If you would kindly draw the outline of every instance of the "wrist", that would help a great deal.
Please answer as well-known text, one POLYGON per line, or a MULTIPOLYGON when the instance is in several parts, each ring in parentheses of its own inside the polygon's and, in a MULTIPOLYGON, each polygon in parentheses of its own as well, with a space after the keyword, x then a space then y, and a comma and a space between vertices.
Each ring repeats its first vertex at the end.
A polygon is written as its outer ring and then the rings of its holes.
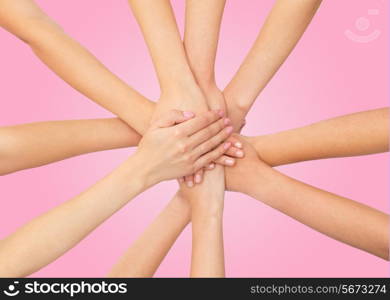
POLYGON ((215 75, 214 71, 194 71, 193 69, 195 79, 198 86, 204 91, 213 90, 217 88, 216 80, 215 79, 215 75))
POLYGON ((240 99, 237 99, 224 92, 223 93, 226 103, 229 118, 231 118, 232 123, 236 132, 239 132, 245 124, 245 119, 250 107, 240 102, 240 99))
POLYGON ((191 207, 191 219, 193 223, 209 224, 212 223, 220 221, 223 219, 223 205, 219 206, 213 206, 205 208, 206 207, 192 206, 191 207))
MULTIPOLYGON (((272 167, 278 166, 283 164, 283 160, 289 161, 288 154, 290 150, 286 153, 288 155, 278 155, 282 152, 281 149, 286 146, 282 144, 284 143, 282 138, 281 143, 278 144, 277 134, 269 134, 267 135, 256 136, 248 137, 243 137, 246 141, 250 143, 255 149, 259 157, 268 165, 272 167)), ((288 146, 287 149, 291 149, 288 146)))
POLYGON ((251 107, 251 104, 246 101, 242 94, 238 94, 238 95, 232 90, 227 87, 223 92, 223 94, 226 100, 227 105, 232 108, 238 111, 244 116, 247 114, 251 107))
POLYGON ((246 181, 240 185, 240 191, 254 198, 258 199, 262 199, 263 202, 268 202, 264 199, 268 199, 274 190, 280 189, 280 176, 282 175, 271 167, 262 162, 255 165, 250 175, 251 176, 246 177, 246 181), (261 188, 258 186, 261 185, 261 188))
MULTIPOLYGON (((199 201, 199 199, 193 199, 195 200, 191 200, 191 213, 192 219, 198 219, 203 220, 210 219, 215 219, 222 218, 224 206, 222 201, 199 201)), ((213 198, 211 198, 206 199, 209 200, 213 198)))
POLYGON ((175 75, 171 75, 168 80, 165 81, 161 81, 161 93, 164 94, 170 95, 183 94, 193 93, 198 87, 195 79, 189 68, 188 71, 184 72, 178 72, 178 75, 174 76, 175 75))
POLYGON ((188 219, 190 219, 191 215, 191 206, 189 200, 184 197, 180 194, 180 189, 179 191, 169 203, 168 206, 169 210, 174 218, 176 219, 177 218, 184 217, 188 219))
POLYGON ((118 171, 121 175, 123 179, 127 182, 131 181, 136 183, 140 192, 145 190, 158 183, 158 179, 155 178, 152 166, 148 165, 148 160, 143 159, 137 152, 118 168, 118 171))

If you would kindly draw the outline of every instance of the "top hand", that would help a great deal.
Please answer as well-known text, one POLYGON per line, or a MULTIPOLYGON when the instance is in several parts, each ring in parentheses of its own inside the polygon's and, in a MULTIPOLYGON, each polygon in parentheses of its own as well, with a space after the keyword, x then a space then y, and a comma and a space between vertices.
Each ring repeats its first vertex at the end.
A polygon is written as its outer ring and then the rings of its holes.
POLYGON ((146 169, 146 173, 148 185, 152 185, 164 180, 174 179, 180 177, 191 174, 204 167, 224 154, 231 146, 230 142, 222 143, 229 137, 233 130, 232 126, 227 126, 229 122, 228 118, 223 118, 223 112, 219 111, 208 111, 195 117, 194 113, 172 110, 154 121, 151 126, 142 139, 135 155, 146 169))

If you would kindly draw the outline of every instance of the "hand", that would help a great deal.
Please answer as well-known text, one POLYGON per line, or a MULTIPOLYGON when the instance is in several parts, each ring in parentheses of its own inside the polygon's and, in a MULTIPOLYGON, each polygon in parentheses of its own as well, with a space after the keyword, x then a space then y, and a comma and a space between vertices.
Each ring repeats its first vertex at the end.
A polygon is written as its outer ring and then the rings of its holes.
MULTIPOLYGON (((209 106, 213 109, 220 109, 226 112, 223 96, 219 89, 214 85, 209 84, 207 89, 202 90, 197 86, 188 86, 184 89, 177 87, 176 89, 165 92, 161 95, 152 120, 156 120, 173 107, 185 111, 192 111, 196 113, 204 112, 208 110, 208 101, 212 104, 209 106), (204 94, 207 94, 207 101, 204 94)), ((232 145, 227 152, 205 168, 198 169, 195 174, 191 174, 179 179, 180 183, 185 181, 187 186, 191 187, 202 182, 204 171, 210 170, 214 169, 216 163, 225 166, 233 166, 235 163, 235 158, 240 158, 244 155, 240 146, 232 145)))
POLYGON ((167 180, 176 178, 191 174, 197 171, 223 155, 231 146, 230 142, 223 143, 230 135, 233 129, 229 124, 222 111, 211 111, 200 114, 195 117, 193 113, 172 110, 155 120, 140 142, 135 157, 144 165, 146 169, 148 185, 153 185, 163 180, 167 180))
POLYGON ((196 114, 205 112, 209 110, 206 99, 201 91, 198 86, 189 85, 184 87, 176 87, 167 91, 163 91, 161 95, 155 110, 152 120, 156 120, 164 114, 173 108, 182 111, 190 111, 196 113, 196 114))
POLYGON ((267 171, 272 170, 272 168, 262 161, 258 155, 254 147, 250 143, 248 138, 241 136, 237 134, 234 134, 227 140, 233 144, 237 143, 241 143, 245 152, 245 158, 238 160, 234 168, 225 168, 225 175, 226 189, 230 191, 244 192, 242 188, 245 187, 246 183, 247 176, 255 176, 255 174, 259 174, 259 169, 262 170, 262 174, 267 174, 267 171))

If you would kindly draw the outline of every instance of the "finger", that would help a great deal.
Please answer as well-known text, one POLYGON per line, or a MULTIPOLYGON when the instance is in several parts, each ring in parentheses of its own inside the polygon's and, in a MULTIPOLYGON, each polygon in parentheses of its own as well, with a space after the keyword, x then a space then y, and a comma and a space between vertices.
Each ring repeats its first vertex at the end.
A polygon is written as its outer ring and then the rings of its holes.
POLYGON ((185 111, 185 112, 177 110, 171 110, 163 114, 153 122, 152 126, 156 128, 164 128, 173 126, 177 124, 179 124, 188 120, 196 116, 193 112, 185 111))
POLYGON ((214 162, 220 165, 225 166, 229 166, 227 167, 234 166, 236 162, 236 160, 235 159, 225 155, 220 156, 222 157, 217 158, 214 162))
POLYGON ((212 151, 205 154, 198 159, 194 164, 195 169, 199 169, 202 168, 210 163, 214 161, 223 155, 228 149, 231 145, 231 143, 229 142, 225 142, 212 151))
POLYGON ((203 178, 204 169, 202 168, 196 172, 195 173, 194 180, 195 184, 200 184, 202 182, 203 178))
MULTIPOLYGON (((243 150, 235 147, 236 146, 231 146, 233 147, 230 147, 226 153, 227 156, 229 156, 237 158, 243 158, 245 154, 243 150)), ((229 139, 226 141, 232 142, 229 139)), ((234 145, 233 142, 232 144, 234 145)))
MULTIPOLYGON (((192 150, 191 155, 196 158, 197 158, 208 152, 212 150, 222 143, 223 142, 229 137, 233 130, 233 126, 229 126, 220 131, 219 133, 205 142, 196 147, 192 150)), ((231 146, 231 142, 229 142, 229 147, 231 146)), ((226 142, 225 145, 227 145, 226 142)), ((228 148, 225 149, 228 150, 228 148)))
POLYGON ((191 148, 194 148, 213 137, 230 124, 230 119, 226 118, 223 118, 200 130, 189 137, 188 142, 188 143, 191 148))
POLYGON ((239 135, 235 133, 233 134, 229 137, 227 141, 231 142, 234 147, 237 148, 242 149, 243 147, 243 145, 240 139, 239 140, 239 135))
POLYGON ((194 186, 194 180, 193 175, 187 175, 189 176, 185 176, 185 180, 187 187, 191 188, 192 187, 194 186))
POLYGON ((211 170, 215 168, 215 163, 213 162, 209 164, 206 166, 207 171, 208 170, 211 170))
POLYGON ((224 114, 223 111, 219 110, 212 110, 201 114, 184 123, 178 125, 177 128, 183 134, 187 136, 189 136, 202 129, 222 118, 224 114))

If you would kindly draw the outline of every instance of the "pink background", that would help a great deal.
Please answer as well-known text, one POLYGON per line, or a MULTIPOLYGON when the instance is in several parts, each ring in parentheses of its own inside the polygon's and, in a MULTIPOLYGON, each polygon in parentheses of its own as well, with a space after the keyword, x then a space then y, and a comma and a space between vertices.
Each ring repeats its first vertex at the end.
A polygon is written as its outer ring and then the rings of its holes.
MULTIPOLYGON (((249 135, 257 135, 296 127, 339 115, 388 105, 388 1, 372 0, 326 0, 322 5, 317 15, 296 49, 259 98, 248 117, 248 124, 243 133, 249 135), (347 38, 344 33, 348 29, 364 35, 376 29, 382 32, 378 38, 368 43, 357 43, 347 38), (360 17, 367 17, 372 25, 365 31, 359 32, 354 23, 360 17), (379 16, 368 15, 368 9, 379 9, 379 16)), ((232 277, 335 276, 372 277, 389 275, 388 263, 382 260, 333 240, 244 195, 228 193, 226 198, 225 221, 225 242, 227 275, 232 277)), ((157 99, 159 90, 152 64, 138 27, 128 8, 126 1, 60 1, 42 0, 37 2, 73 36, 89 49, 107 66, 132 86, 151 99, 157 99)), ((70 88, 43 65, 24 44, 4 30, 0 30, 0 69, 1 95, 0 126, 37 121, 105 117, 111 115, 70 88)), ((109 172, 129 155, 130 150, 116 150, 82 156, 40 168, 20 172, 0 178, 0 237, 4 237, 26 222, 81 192, 109 172)), ((157 186, 141 195, 106 222, 77 246, 55 262, 38 272, 33 276, 103 276, 122 253, 157 214, 176 190, 176 183, 168 182, 157 186)), ((387 153, 372 156, 316 161, 280 167, 281 171, 297 179, 388 212, 389 182, 387 153)), ((248 1, 228 1, 223 22, 217 64, 217 76, 221 87, 225 86, 239 65, 254 39, 274 1, 248 1)), ((159 269, 157 276, 188 276, 190 262, 190 231, 188 226, 159 269)), ((183 24, 184 0, 173 1, 181 29, 183 24)))

